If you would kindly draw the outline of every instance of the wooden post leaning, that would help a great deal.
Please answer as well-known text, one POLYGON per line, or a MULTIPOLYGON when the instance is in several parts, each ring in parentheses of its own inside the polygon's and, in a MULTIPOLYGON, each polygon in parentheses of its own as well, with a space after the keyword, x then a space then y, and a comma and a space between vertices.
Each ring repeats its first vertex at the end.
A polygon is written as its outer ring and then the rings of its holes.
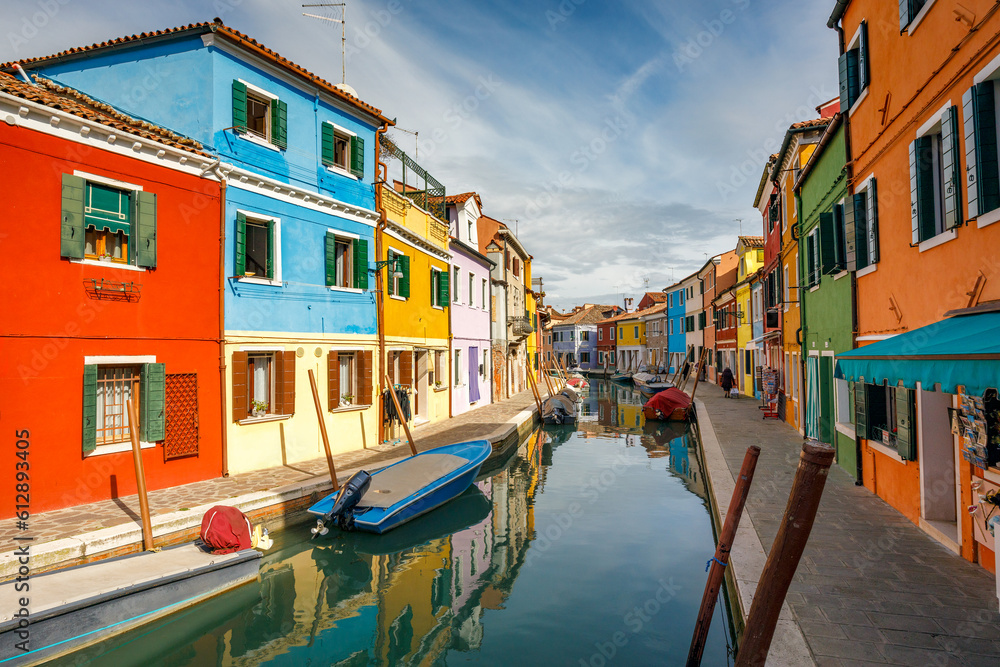
POLYGON ((322 406, 319 396, 317 384, 313 369, 309 368, 308 373, 313 397, 326 457, 334 491, 340 490, 328 437, 322 406))
POLYGON ((803 444, 799 462, 783 518, 759 581, 749 614, 743 641, 736 659, 736 667, 761 666, 765 663, 783 602, 809 537, 834 455, 834 449, 830 446, 810 438, 803 444))
POLYGON ((703 349, 701 354, 697 365, 695 369, 695 383, 692 390, 690 396, 693 403, 694 396, 699 384, 701 372, 704 365, 704 361, 707 350, 703 349))
POLYGON ((543 373, 542 376, 546 384, 548 392, 550 397, 554 395, 553 386, 550 374, 546 368, 546 372, 543 373))
POLYGON ((760 453, 760 446, 750 446, 747 450, 733 493, 714 557, 710 562, 710 568, 687 660, 687 667, 696 667, 700 665, 715 606, 729 560, 729 556, 753 478, 757 461, 760 453))
POLYGON ((397 398, 392 384, 390 383, 388 375, 384 375, 384 380, 389 390, 390 396, 395 407, 401 423, 402 423, 412 455, 415 456, 418 454, 415 444, 407 423, 402 413, 401 407, 397 398))
POLYGON ((529 368, 527 374, 530 381, 530 385, 538 410, 540 419, 542 412, 540 393, 538 390, 536 382, 529 368))
POLYGON ((151 551, 155 550, 145 478, 138 432, 138 419, 134 402, 130 397, 127 401, 127 408, 129 415, 129 429, 132 448, 138 496, 139 500, 143 543, 144 550, 151 551))

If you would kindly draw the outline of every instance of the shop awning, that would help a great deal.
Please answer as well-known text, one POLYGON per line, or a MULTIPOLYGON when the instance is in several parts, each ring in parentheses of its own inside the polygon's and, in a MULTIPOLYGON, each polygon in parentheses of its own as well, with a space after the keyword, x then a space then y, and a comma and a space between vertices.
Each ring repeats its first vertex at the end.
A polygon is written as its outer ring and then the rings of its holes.
POLYGON ((1000 386, 1000 312, 987 312, 953 317, 854 350, 837 355, 836 378, 854 380, 863 378, 866 383, 896 385, 901 381, 906 388, 913 388, 918 380, 926 391, 932 389, 939 382, 944 393, 957 393, 957 385, 964 385, 968 393, 981 396, 987 388, 1000 386))

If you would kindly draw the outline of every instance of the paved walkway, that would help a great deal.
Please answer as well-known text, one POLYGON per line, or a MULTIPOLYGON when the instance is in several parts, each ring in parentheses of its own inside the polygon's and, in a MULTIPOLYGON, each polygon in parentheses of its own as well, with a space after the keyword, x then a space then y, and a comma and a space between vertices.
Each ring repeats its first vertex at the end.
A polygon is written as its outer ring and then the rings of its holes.
MULTIPOLYGON (((993 575, 947 550, 868 490, 855 485, 853 478, 835 464, 831 469, 811 536, 786 599, 819 666, 886 664, 916 665, 1000 665, 1000 619, 993 575)), ((769 552, 785 509, 803 438, 785 423, 761 419, 758 402, 744 397, 738 400, 724 399, 719 388, 708 383, 698 397, 705 405, 732 475, 738 474, 747 446, 755 444, 762 448, 746 507, 763 547, 769 552)))
MULTIPOLYGON (((313 460, 148 492, 151 516, 156 516, 202 505, 221 503, 234 497, 329 477, 326 457, 313 460)), ((32 515, 30 520, 31 532, 35 545, 125 524, 140 525, 138 495, 131 496, 32 515)), ((531 391, 524 391, 507 400, 480 408, 450 419, 422 426, 412 430, 418 450, 424 450, 455 442, 488 437, 503 426, 521 411, 535 409, 531 391)), ((334 461, 340 478, 345 471, 408 455, 409 451, 405 438, 396 444, 356 450, 334 455, 334 461)), ((0 537, 0 554, 13 551, 19 544, 12 539, 18 532, 10 521, 4 522, 0 537)))

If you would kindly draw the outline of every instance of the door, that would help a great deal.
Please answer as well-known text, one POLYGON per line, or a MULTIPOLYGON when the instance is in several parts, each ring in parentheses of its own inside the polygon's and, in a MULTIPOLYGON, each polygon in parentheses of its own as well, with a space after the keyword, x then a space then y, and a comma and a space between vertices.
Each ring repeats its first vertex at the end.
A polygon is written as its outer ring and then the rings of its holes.
POLYGON ((415 414, 418 419, 425 420, 430 420, 429 399, 428 350, 416 350, 415 395, 415 414))
POLYGON ((819 356, 807 356, 806 365, 806 393, 805 400, 806 404, 805 429, 805 435, 810 438, 819 438, 819 370, 819 356))
POLYGON ((469 403, 480 401, 479 376, 479 347, 470 347, 469 350, 468 376, 469 388, 469 403))
POLYGON ((820 357, 819 375, 820 405, 819 437, 821 441, 830 444, 834 444, 834 430, 835 416, 834 393, 833 362, 833 356, 825 355, 820 357))

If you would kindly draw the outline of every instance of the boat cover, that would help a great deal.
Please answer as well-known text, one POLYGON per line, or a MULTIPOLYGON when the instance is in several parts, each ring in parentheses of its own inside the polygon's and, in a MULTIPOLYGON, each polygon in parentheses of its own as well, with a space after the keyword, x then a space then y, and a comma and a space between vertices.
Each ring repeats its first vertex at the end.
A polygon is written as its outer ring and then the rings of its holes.
POLYGON ((219 505, 213 507, 205 513, 202 520, 200 536, 202 540, 213 554, 227 554, 251 548, 252 544, 251 536, 252 530, 249 520, 243 512, 234 507, 219 505))
POLYGON ((685 393, 677 388, 670 388, 656 394, 645 404, 644 408, 651 408, 660 412, 662 415, 667 416, 677 409, 686 409, 690 407, 691 403, 691 398, 685 393))
POLYGON ((424 453, 387 468, 373 475, 368 489, 358 507, 368 507, 387 508, 467 463, 466 459, 450 454, 438 454, 424 453))

